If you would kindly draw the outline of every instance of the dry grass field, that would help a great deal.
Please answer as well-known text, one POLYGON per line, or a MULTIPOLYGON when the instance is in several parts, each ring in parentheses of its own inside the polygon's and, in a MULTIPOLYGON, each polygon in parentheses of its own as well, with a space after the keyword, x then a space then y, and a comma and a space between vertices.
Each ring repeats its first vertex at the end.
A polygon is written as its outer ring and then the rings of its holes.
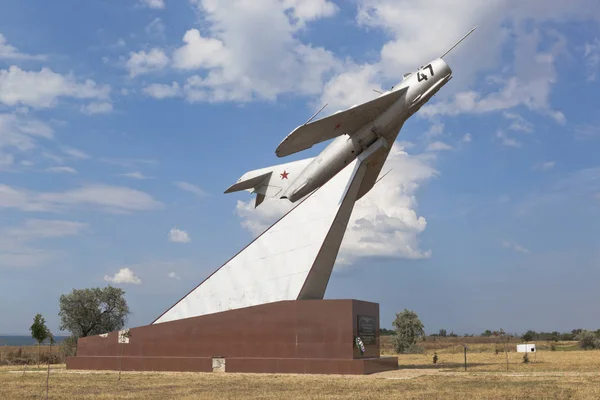
MULTIPOLYGON (((489 399, 600 399, 600 351, 541 351, 527 364, 522 363, 522 355, 513 351, 508 353, 509 363, 507 372, 505 353, 496 354, 484 347, 478 352, 468 352, 468 371, 464 371, 464 355, 453 346, 437 350, 439 358, 438 364, 432 364, 432 352, 416 355, 400 355, 399 360, 400 370, 366 376, 266 375, 203 373, 124 373, 119 381, 117 372, 86 372, 65 370, 63 365, 51 366, 49 399, 234 399, 249 398, 272 399, 331 399, 352 398, 375 399, 403 398, 412 399, 462 399, 466 398, 489 399)), ((32 366, 0 366, 0 399, 44 399, 46 380, 45 369, 32 366)), ((569 343, 564 343, 565 348, 571 348, 569 343)))

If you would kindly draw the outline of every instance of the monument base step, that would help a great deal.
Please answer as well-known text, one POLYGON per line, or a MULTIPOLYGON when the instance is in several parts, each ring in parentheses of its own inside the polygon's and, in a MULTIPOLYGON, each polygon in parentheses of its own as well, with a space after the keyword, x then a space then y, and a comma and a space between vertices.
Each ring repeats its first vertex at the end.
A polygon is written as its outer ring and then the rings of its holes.
MULTIPOLYGON (((398 357, 392 357, 349 359, 271 358, 253 358, 225 357, 224 362, 224 368, 221 364, 214 370, 235 373, 286 373, 309 374, 344 374, 361 375, 398 369, 398 357)), ((213 357, 129 357, 107 356, 79 356, 67 358, 67 369, 90 370, 109 370, 136 371, 166 371, 189 372, 213 372, 213 357)))

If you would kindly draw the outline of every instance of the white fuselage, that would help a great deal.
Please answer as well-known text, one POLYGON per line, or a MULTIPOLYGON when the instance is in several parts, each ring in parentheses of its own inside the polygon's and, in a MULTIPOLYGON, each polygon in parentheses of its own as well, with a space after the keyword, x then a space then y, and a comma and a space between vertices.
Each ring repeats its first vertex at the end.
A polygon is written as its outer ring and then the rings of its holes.
POLYGON ((297 201, 327 182, 366 149, 381 137, 390 145, 394 142, 405 121, 433 96, 436 92, 450 80, 452 72, 449 66, 441 59, 437 59, 405 79, 392 91, 401 90, 407 88, 405 94, 370 122, 355 132, 347 132, 333 140, 301 173, 288 187, 281 196, 293 202, 297 201))

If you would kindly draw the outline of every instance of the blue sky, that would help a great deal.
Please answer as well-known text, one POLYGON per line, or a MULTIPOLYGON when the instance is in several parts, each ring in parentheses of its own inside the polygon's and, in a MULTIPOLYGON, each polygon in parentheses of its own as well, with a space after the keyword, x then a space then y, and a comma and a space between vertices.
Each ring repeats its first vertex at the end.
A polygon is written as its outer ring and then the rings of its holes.
MULTIPOLYGON (((600 5, 596 0, 490 1, 476 5, 466 0, 440 6, 438 1, 357 0, 346 2, 320 0, 210 1, 141 0, 85 2, 66 0, 57 2, 1 1, 0 33, 0 333, 26 334, 35 313, 43 313, 51 329, 58 332, 58 297, 75 289, 111 284, 124 288, 132 311, 128 326, 146 325, 234 254, 287 207, 271 202, 252 212, 250 194, 221 194, 246 171, 283 162, 273 153, 280 140, 327 101, 329 113, 375 97, 373 90, 388 88, 409 72, 438 56, 477 23, 480 29, 446 58, 455 78, 403 127, 387 166, 393 171, 358 203, 325 297, 361 299, 380 303, 383 327, 390 327, 394 314, 407 307, 418 312, 428 331, 478 332, 500 328, 514 332, 599 327, 600 229, 600 116, 600 5)), ((290 161, 316 155, 323 145, 289 157, 290 161)))

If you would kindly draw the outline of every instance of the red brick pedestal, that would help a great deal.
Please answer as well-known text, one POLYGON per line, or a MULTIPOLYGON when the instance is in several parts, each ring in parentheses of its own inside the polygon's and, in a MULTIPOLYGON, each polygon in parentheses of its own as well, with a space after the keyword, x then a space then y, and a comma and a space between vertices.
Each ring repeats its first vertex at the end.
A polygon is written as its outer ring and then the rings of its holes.
POLYGON ((396 369, 398 364, 397 357, 380 357, 379 318, 379 304, 355 300, 298 300, 272 303, 146 326, 131 328, 128 343, 118 343, 118 332, 112 332, 105 336, 93 336, 79 339, 77 356, 67 358, 67 369, 106 370, 119 370, 119 362, 123 371, 188 371, 211 372, 214 368, 228 372, 345 374, 365 374, 396 369), (355 341, 357 334, 364 343, 364 354, 357 348, 355 341))

